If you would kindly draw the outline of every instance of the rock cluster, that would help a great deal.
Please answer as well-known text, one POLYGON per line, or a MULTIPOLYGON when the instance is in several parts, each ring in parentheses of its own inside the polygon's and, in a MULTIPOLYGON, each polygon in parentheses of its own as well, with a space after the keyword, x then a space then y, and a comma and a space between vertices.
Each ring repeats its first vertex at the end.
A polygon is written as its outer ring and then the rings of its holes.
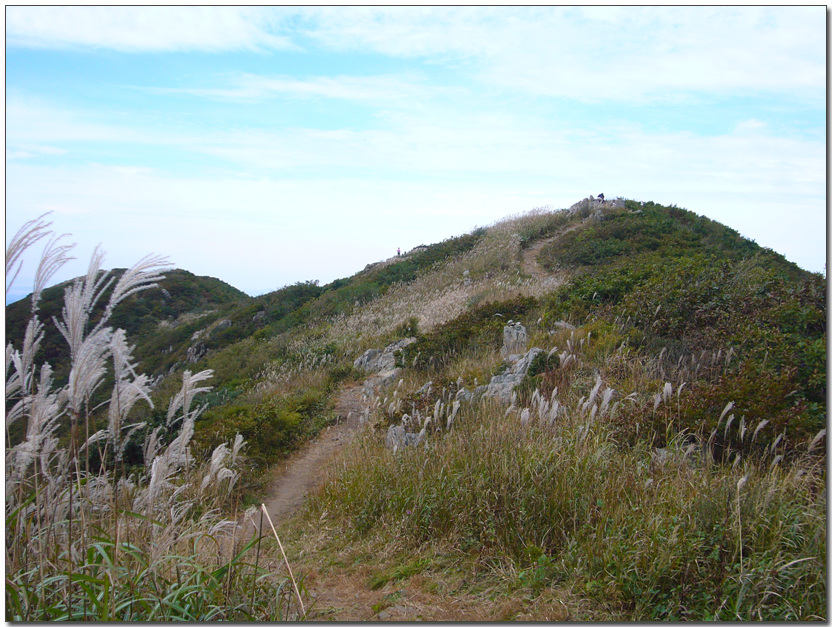
POLYGON ((388 429, 386 436, 386 447, 391 450, 401 449, 407 446, 416 446, 425 440, 425 431, 418 433, 410 433, 406 432, 404 427, 399 425, 391 425, 388 429))

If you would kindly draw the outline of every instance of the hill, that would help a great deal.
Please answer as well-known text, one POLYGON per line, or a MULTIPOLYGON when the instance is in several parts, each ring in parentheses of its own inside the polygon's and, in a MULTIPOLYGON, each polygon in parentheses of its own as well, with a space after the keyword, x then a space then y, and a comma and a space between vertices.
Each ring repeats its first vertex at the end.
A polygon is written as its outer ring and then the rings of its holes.
MULTIPOLYGON (((181 431, 171 412, 183 404, 191 370, 213 371, 212 390, 199 394, 205 410, 193 413, 190 452, 209 466, 202 485, 209 485, 238 433, 245 439, 245 459, 222 507, 241 508, 261 501, 269 490, 270 468, 326 428, 357 417, 344 414, 342 390, 349 390, 352 413, 362 384, 361 433, 345 449, 303 511, 280 528, 290 559, 320 600, 315 615, 347 620, 419 617, 438 620, 545 618, 592 620, 711 619, 762 618, 768 620, 825 618, 825 484, 826 364, 826 281, 717 223, 679 207, 620 199, 605 203, 587 199, 563 210, 540 209, 383 261, 323 287, 307 281, 252 299, 214 281, 177 273, 180 288, 141 292, 119 306, 111 321, 127 329, 142 371, 153 375, 153 407, 137 404, 124 419, 156 439, 124 443, 122 467, 99 447, 81 455, 92 471, 141 476, 153 446, 181 447, 181 431)), ((203 503, 185 476, 171 483, 170 503, 203 503)), ((86 415, 88 434, 107 427, 107 411, 101 408, 86 415)), ((7 336, 21 338, 21 325, 7 307, 7 336)), ((95 390, 90 408, 106 402, 109 384, 95 390)), ((224 617, 267 616, 273 604, 258 610, 224 617)), ((58 348, 44 340, 43 353, 59 359, 58 348)), ((57 295, 41 304, 41 320, 57 295)))

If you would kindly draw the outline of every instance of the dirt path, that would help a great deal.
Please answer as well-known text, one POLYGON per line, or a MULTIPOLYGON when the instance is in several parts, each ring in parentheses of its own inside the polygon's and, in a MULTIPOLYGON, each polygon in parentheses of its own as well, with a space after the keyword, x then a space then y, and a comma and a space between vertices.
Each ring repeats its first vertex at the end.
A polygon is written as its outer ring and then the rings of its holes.
MULTIPOLYGON (((365 408, 364 397, 365 382, 358 382, 342 389, 337 397, 335 411, 340 420, 337 424, 329 427, 314 440, 306 444, 275 471, 268 491, 270 496, 264 503, 275 525, 288 519, 300 509, 307 495, 321 484, 325 475, 324 469, 336 456, 343 446, 351 441, 360 426, 362 414, 365 408)), ((545 287, 553 288, 563 283, 564 277, 559 273, 554 274, 539 265, 536 258, 544 247, 562 234, 559 234, 536 242, 522 253, 522 269, 524 273, 544 283, 545 287)), ((378 377, 372 377, 366 383, 373 385, 378 377)))
POLYGON ((535 242, 532 246, 524 250, 522 254, 522 271, 526 274, 540 280, 544 280, 551 277, 551 274, 537 262, 537 257, 543 247, 555 240, 559 235, 535 242))
POLYGON ((359 382, 343 388, 337 397, 335 410, 338 417, 338 423, 327 428, 313 441, 307 443, 275 471, 269 491, 270 497, 264 503, 275 525, 289 518, 300 509, 307 495, 321 484, 325 475, 324 469, 335 457, 343 445, 349 443, 358 431, 365 406, 363 401, 364 383, 359 382))
POLYGON ((578 227, 580 225, 573 225, 562 232, 555 235, 538 241, 528 248, 522 251, 522 255, 521 268, 523 273, 541 282, 545 292, 551 291, 555 289, 566 282, 567 275, 563 270, 553 272, 543 267, 538 263, 537 258, 543 248, 566 233, 578 227))

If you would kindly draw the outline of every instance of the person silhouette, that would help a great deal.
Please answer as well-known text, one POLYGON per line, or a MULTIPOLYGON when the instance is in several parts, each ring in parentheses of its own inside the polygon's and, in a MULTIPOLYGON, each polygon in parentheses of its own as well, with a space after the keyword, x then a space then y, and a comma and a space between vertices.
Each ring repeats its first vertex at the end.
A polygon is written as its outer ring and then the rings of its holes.
POLYGON ((602 193, 598 195, 598 198, 601 202, 603 205, 605 202, 605 198, 603 193, 602 193))

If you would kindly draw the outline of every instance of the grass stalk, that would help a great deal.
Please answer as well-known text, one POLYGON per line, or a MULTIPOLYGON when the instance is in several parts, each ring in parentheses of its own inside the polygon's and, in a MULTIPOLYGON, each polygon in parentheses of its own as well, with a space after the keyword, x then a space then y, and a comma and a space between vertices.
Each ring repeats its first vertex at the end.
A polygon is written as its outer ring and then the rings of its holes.
POLYGON ((291 579, 304 617, 306 616, 306 611, 304 607, 299 588, 292 572, 291 567, 282 544, 272 521, 264 504, 261 504, 261 510, 265 514, 271 528, 276 539, 288 571, 291 579))

